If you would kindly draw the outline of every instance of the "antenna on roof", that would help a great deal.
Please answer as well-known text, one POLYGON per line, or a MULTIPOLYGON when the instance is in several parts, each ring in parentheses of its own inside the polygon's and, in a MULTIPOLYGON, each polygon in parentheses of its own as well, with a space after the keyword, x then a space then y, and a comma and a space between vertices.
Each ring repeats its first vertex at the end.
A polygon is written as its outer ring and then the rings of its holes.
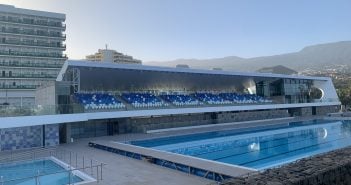
POLYGON ((108 46, 109 45, 105 44, 105 48, 107 51, 108 46))

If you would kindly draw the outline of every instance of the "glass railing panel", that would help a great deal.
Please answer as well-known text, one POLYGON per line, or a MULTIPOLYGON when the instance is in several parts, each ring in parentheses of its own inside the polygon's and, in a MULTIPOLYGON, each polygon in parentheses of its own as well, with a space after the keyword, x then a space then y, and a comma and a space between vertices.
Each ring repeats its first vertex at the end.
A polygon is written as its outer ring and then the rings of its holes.
POLYGON ((61 22, 57 22, 49 21, 51 22, 45 21, 33 20, 29 20, 17 18, 9 17, 2 17, 1 19, 0 17, 0 21, 14 23, 26 24, 31 25, 38 25, 54 27, 62 28, 66 28, 66 25, 61 22))
POLYGON ((63 64, 42 64, 38 63, 40 64, 26 63, 12 63, 0 62, 0 66, 15 67, 30 67, 47 68, 61 68, 63 64))
POLYGON ((2 29, 4 30, 0 30, 0 32, 5 33, 21 34, 28 35, 42 36, 55 37, 62 38, 66 38, 66 35, 64 34, 53 33, 43 32, 36 32, 17 30, 6 30, 2 29))
POLYGON ((31 42, 11 41, 8 40, 4 41, 0 41, 1 44, 9 44, 20 45, 37 46, 47 47, 60 48, 65 48, 67 47, 63 44, 59 45, 55 43, 45 43, 31 42))
POLYGON ((38 87, 34 85, 14 85, 16 86, 10 85, 0 85, 0 89, 35 89, 38 87))
POLYGON ((0 54, 4 55, 17 56, 25 56, 42 57, 59 58, 67 58, 67 56, 65 55, 54 53, 37 53, 27 52, 13 51, 9 52, 11 51, 2 51, 4 50, 0 51, 0 54))
MULTIPOLYGON (((146 110, 169 109, 187 108, 210 107, 215 107, 238 106, 246 106, 269 105, 278 105, 273 102, 271 103, 266 103, 236 104, 216 105, 202 104, 204 105, 185 106, 174 106, 172 105, 160 107, 150 107, 136 108, 129 105, 123 108, 105 109, 100 108, 92 110, 93 109, 84 109, 84 105, 80 104, 54 105, 49 105, 27 106, 22 106, 0 105, 0 117, 11 116, 39 115, 63 114, 81 113, 102 112, 128 111, 137 110, 146 110)), ((333 102, 338 103, 338 99, 329 99, 322 102, 323 103, 329 102, 333 102)), ((284 104, 283 102, 278 104, 284 104)), ((312 103, 314 102, 309 102, 312 103)), ((287 104, 289 103, 284 103, 287 104)))

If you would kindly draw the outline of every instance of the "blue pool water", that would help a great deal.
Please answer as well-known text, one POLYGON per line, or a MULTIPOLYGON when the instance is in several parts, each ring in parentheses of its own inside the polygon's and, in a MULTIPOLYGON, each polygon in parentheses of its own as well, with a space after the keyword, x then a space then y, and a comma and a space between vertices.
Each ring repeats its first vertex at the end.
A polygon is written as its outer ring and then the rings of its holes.
MULTIPOLYGON (((43 160, 39 160, 23 162, 12 163, 4 164, 0 164, 0 176, 5 183, 2 185, 36 185, 36 179, 31 177, 38 175, 36 174, 45 175, 38 178, 40 185, 63 185, 68 184, 69 180, 69 173, 65 171, 65 169, 53 161, 48 159, 43 160)), ((71 175, 71 182, 79 182, 83 181, 81 178, 71 175)), ((2 184, 0 179, 0 184, 2 184)))
POLYGON ((251 131, 245 130, 238 132, 238 130, 221 131, 170 137, 138 141, 132 141, 130 144, 191 156, 231 164, 243 166, 256 169, 264 169, 290 162, 313 155, 330 151, 337 149, 346 147, 351 145, 351 121, 335 121, 315 120, 306 122, 295 122, 283 125, 273 128, 260 128, 260 130, 251 131))

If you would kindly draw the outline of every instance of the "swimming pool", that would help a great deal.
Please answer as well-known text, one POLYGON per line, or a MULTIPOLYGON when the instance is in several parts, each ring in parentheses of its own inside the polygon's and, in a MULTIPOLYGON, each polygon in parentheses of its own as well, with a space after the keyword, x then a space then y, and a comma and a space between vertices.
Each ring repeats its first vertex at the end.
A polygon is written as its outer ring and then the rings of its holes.
POLYGON ((0 165, 0 178, 1 176, 0 183, 2 185, 35 185, 38 179, 39 185, 61 185, 69 183, 69 178, 71 178, 70 183, 78 183, 84 181, 80 177, 76 176, 71 172, 67 172, 67 170, 60 165, 55 162, 51 159, 47 159, 37 160, 3 164, 0 165), (39 174, 41 176, 37 179, 33 178, 39 174))
POLYGON ((132 145, 140 146, 180 154, 187 155, 204 159, 230 164, 242 166, 259 170, 277 166, 297 160, 306 157, 346 147, 351 145, 351 121, 336 121, 314 120, 305 122, 294 122, 275 128, 263 128, 254 131, 242 130, 242 133, 237 130, 221 131, 161 138, 137 141, 131 141, 132 145))

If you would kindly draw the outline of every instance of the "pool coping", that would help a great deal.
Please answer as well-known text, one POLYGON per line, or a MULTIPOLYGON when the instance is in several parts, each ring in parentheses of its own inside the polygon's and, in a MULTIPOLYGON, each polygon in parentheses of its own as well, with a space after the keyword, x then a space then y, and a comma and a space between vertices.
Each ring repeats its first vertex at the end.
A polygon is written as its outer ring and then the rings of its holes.
MULTIPOLYGON (((209 124, 193 126, 188 126, 171 128, 161 129, 149 130, 145 132, 148 134, 152 134, 166 132, 178 131, 194 129, 209 128, 213 127, 219 129, 221 128, 219 127, 232 126, 233 126, 245 124, 259 123, 263 123, 271 121, 284 121, 293 120, 296 118, 294 117, 285 117, 281 118, 268 119, 260 120, 253 120, 249 121, 231 122, 225 123, 209 124)), ((273 125, 274 123, 272 124, 266 124, 269 125, 273 125)))
POLYGON ((206 173, 203 177, 214 180, 216 180, 215 177, 217 175, 223 180, 229 178, 240 176, 252 173, 257 171, 256 169, 235 165, 214 161, 174 153, 148 148, 127 144, 122 143, 114 141, 99 140, 95 141, 92 141, 88 144, 92 147, 103 149, 112 152, 120 154, 124 152, 129 152, 130 155, 125 154, 125 156, 135 158, 141 160, 148 161, 155 164, 156 163, 151 161, 156 160, 162 160, 167 163, 172 163, 177 170, 177 164, 183 165, 189 168, 189 174, 191 168, 198 169, 206 171, 206 173), (208 178, 208 173, 212 173, 212 177, 208 178), (141 156, 136 158, 135 155, 141 156), (117 150, 119 151, 114 151, 114 149, 117 150))
POLYGON ((53 161, 57 164, 59 165, 66 170, 71 170, 72 174, 76 176, 77 176, 83 180, 83 181, 75 183, 72 184, 77 185, 81 185, 89 183, 96 182, 97 180, 87 174, 83 172, 79 169, 77 169, 74 167, 60 160, 53 156, 49 156, 51 157, 47 157, 45 158, 53 161))

